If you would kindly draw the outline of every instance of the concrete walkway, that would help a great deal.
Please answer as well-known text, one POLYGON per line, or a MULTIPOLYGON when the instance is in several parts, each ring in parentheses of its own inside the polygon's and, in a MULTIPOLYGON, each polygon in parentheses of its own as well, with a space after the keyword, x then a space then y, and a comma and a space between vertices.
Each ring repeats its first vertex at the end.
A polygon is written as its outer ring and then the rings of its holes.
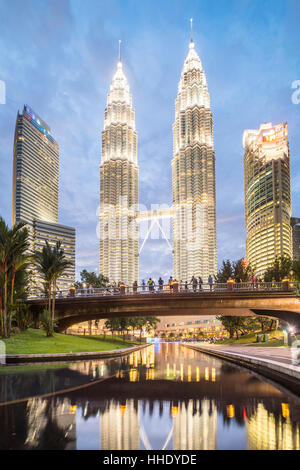
POLYGON ((273 375, 273 379, 277 377, 282 384, 285 378, 288 380, 292 380, 297 387, 296 388, 300 390, 300 365, 294 365, 291 348, 262 347, 244 346, 233 346, 207 345, 204 343, 195 343, 193 344, 184 344, 184 346, 198 351, 216 356, 222 359, 228 359, 236 363, 250 368, 267 375, 273 375))
POLYGON ((227 346, 209 345, 209 348, 216 348, 221 351, 231 353, 244 354, 248 356, 256 357, 262 359, 269 360, 292 365, 292 357, 290 348, 272 347, 247 346, 229 345, 227 346))

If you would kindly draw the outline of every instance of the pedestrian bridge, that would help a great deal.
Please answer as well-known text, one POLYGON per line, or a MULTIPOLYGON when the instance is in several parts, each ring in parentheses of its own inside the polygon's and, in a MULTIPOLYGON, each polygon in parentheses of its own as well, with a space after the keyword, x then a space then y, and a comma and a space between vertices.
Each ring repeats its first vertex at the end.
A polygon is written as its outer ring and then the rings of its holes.
MULTIPOLYGON (((295 326, 300 326, 300 299, 297 295, 298 284, 284 283, 244 284, 215 284, 210 291, 210 286, 202 286, 197 291, 166 288, 148 291, 145 287, 137 288, 127 288, 95 289, 89 289, 71 290, 67 293, 61 293, 56 297, 55 312, 55 321, 60 332, 74 324, 90 320, 103 319, 115 317, 176 316, 181 317, 195 315, 206 315, 250 316, 257 315, 274 317, 285 321, 295 326)), ((36 320, 47 304, 47 299, 35 296, 27 301, 36 320)))

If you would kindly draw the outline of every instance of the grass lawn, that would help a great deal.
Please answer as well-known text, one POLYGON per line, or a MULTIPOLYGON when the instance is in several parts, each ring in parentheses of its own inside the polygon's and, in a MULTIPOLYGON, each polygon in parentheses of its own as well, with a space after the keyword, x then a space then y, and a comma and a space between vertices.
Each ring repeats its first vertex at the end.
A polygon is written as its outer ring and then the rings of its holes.
POLYGON ((7 354, 31 354, 54 353, 86 352, 105 351, 120 349, 132 346, 139 343, 125 340, 125 341, 118 337, 107 336, 105 341, 103 337, 95 336, 79 336, 54 333, 54 337, 47 338, 44 331, 35 329, 29 329, 20 333, 13 335, 9 339, 4 339, 7 354))
POLYGON ((252 333, 243 336, 238 339, 240 340, 234 339, 227 339, 217 343, 217 344, 222 345, 242 345, 264 347, 284 347, 283 332, 279 330, 277 331, 272 331, 268 333, 270 338, 268 342, 264 342, 256 343, 256 337, 258 333, 252 333))

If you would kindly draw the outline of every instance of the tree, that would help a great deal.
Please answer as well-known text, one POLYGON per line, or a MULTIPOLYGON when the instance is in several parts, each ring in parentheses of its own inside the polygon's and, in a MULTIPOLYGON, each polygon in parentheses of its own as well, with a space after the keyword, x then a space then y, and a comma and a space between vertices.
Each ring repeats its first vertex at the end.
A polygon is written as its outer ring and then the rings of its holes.
POLYGON ((243 259, 240 259, 236 261, 231 261, 229 260, 223 261, 222 266, 218 273, 215 277, 216 283, 225 283, 231 278, 235 279, 239 278, 243 282, 248 282, 251 276, 255 271, 250 264, 246 266, 243 266, 243 259))
MULTIPOLYGON (((273 324, 274 320, 266 317, 261 316, 257 316, 259 317, 256 317, 256 320, 260 326, 262 334, 263 333, 265 333, 273 324)), ((276 320, 275 321, 276 323, 276 320)))
POLYGON ((128 326, 132 331, 134 335, 134 332, 138 327, 137 317, 130 317, 128 320, 128 326))
POLYGON ((236 280, 238 277, 241 281, 245 283, 249 281, 251 276, 255 273, 255 268, 254 270, 250 264, 246 266, 243 265, 243 259, 240 259, 232 263, 233 276, 236 280))
POLYGON ((292 259, 288 256, 279 256, 281 257, 276 257, 276 258, 273 263, 266 271, 264 275, 264 281, 267 282, 271 282, 273 281, 280 282, 284 279, 290 276, 293 267, 293 263, 292 259))
POLYGON ((293 277, 296 281, 300 281, 300 258, 297 258, 299 259, 293 261, 292 265, 292 269, 293 277))
POLYGON ((226 283, 230 277, 231 279, 233 275, 233 270, 232 265, 230 260, 226 260, 226 261, 223 260, 221 269, 220 269, 215 277, 216 284, 217 283, 226 283))
POLYGON ((43 248, 41 252, 35 252, 35 258, 38 270, 41 274, 44 279, 45 287, 48 292, 48 310, 51 314, 52 321, 54 321, 55 303, 56 288, 57 280, 73 263, 66 259, 64 251, 61 247, 61 242, 57 242, 55 246, 52 248, 46 240, 46 244, 43 248))
POLYGON ((75 286, 78 290, 83 288, 83 284, 86 284, 87 287, 91 285, 95 288, 104 288, 108 286, 109 284, 109 279, 101 274, 98 275, 94 272, 89 272, 85 269, 80 273, 81 281, 76 281, 75 286))
POLYGON ((42 314, 41 317, 41 323, 42 327, 46 333, 46 336, 49 337, 53 337, 54 333, 54 322, 52 321, 50 312, 49 312, 45 309, 42 314))
POLYGON ((122 317, 118 319, 119 326, 119 330, 121 331, 123 339, 123 342, 125 339, 124 334, 126 330, 128 330, 129 323, 129 319, 124 317, 122 317))
POLYGON ((119 318, 118 318, 114 317, 116 318, 112 318, 105 321, 105 328, 111 331, 112 336, 116 330, 117 331, 119 328, 119 318))
POLYGON ((216 317, 222 324, 226 331, 228 331, 230 338, 233 338, 235 333, 236 335, 236 339, 239 339, 239 334, 245 332, 247 328, 246 327, 245 322, 247 317, 233 316, 229 316, 221 315, 216 317))
MULTIPOLYGON (((2 336, 6 337, 10 336, 12 311, 16 289, 16 276, 18 271, 23 271, 28 268, 32 260, 28 254, 26 253, 29 247, 29 236, 28 231, 23 222, 16 223, 11 230, 6 224, 4 220, 0 216, 0 265, 1 269, 0 276, 0 301, 1 323, 1 332, 2 336), (10 297, 10 305, 8 300, 10 297)), ((19 281, 26 280, 26 276, 19 276, 19 281)))
POLYGON ((146 317, 146 322, 145 326, 148 333, 149 332, 152 330, 156 330, 158 322, 159 323, 160 323, 160 319, 156 317, 146 317))
POLYGON ((52 309, 52 321, 54 321, 55 307, 56 286, 58 278, 62 276, 66 271, 69 267, 73 265, 73 262, 68 260, 65 255, 64 250, 61 246, 61 242, 57 242, 53 249, 54 257, 54 263, 52 267, 53 292, 52 309))
POLYGON ((136 327, 140 332, 140 341, 141 343, 142 332, 144 328, 145 328, 147 323, 147 319, 144 317, 138 317, 136 320, 136 327))

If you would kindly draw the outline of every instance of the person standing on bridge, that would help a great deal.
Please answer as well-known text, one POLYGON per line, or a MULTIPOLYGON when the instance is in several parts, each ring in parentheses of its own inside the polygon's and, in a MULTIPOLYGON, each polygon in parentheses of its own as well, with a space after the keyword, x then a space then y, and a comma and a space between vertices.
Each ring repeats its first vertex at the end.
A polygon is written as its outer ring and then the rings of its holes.
POLYGON ((255 275, 253 274, 250 279, 251 283, 251 286, 254 291, 255 283, 255 275))
POLYGON ((162 278, 160 277, 158 281, 159 286, 159 290, 162 291, 163 290, 164 282, 162 278))
POLYGON ((151 277, 148 282, 149 290, 149 292, 153 292, 154 290, 154 282, 151 277))
POLYGON ((194 275, 191 280, 192 288, 193 286, 193 291, 196 292, 197 290, 198 281, 197 280, 194 275))
POLYGON ((213 279, 211 275, 210 274, 208 278, 208 282, 210 289, 211 293, 213 289, 213 279))
POLYGON ((201 275, 198 280, 199 287, 199 291, 202 291, 203 279, 202 281, 201 275))

